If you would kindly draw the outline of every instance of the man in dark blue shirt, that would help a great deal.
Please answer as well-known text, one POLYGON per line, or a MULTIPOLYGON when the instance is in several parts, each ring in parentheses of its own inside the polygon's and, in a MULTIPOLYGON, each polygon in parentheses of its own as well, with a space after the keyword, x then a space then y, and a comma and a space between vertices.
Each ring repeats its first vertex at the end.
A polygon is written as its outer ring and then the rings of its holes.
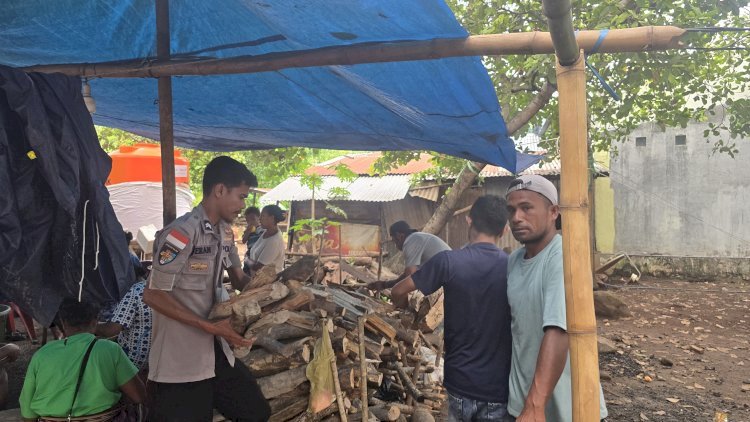
POLYGON ((427 296, 443 287, 445 315, 444 323, 445 359, 444 384, 449 394, 449 421, 503 421, 507 416, 507 407, 511 349, 510 310, 507 297, 507 271, 508 255, 496 246, 505 231, 507 220, 506 202, 503 198, 491 194, 478 198, 472 207, 467 218, 470 229, 470 244, 461 250, 440 252, 420 267, 418 271, 395 286, 392 290, 393 303, 400 307, 406 307, 408 293, 417 289, 427 296))

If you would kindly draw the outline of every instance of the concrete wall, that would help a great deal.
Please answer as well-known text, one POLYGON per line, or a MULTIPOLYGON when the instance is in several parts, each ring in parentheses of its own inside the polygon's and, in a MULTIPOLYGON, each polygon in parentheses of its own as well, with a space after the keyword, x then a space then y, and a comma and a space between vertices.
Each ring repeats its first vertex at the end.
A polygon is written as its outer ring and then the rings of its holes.
POLYGON ((618 145, 619 154, 613 154, 611 161, 611 186, 614 192, 614 217, 615 221, 614 252, 624 251, 631 254, 687 257, 750 258, 750 151, 745 140, 738 140, 742 152, 733 158, 725 154, 712 153, 713 144, 702 135, 707 126, 703 123, 691 123, 685 128, 667 128, 663 130, 655 124, 645 124, 633 132, 627 142, 618 145), (686 135, 686 145, 675 145, 676 135, 686 135), (636 137, 645 137, 645 146, 637 146, 636 137))

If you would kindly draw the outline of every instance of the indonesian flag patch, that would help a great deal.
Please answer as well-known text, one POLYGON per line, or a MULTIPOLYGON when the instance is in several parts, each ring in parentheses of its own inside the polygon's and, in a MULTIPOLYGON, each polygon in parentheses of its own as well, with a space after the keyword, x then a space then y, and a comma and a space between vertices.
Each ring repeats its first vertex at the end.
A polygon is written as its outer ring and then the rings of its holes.
POLYGON ((160 265, 164 265, 168 264, 176 259, 177 255, 187 246, 188 242, 187 236, 181 232, 173 228, 168 234, 159 252, 159 259, 158 261, 160 265))

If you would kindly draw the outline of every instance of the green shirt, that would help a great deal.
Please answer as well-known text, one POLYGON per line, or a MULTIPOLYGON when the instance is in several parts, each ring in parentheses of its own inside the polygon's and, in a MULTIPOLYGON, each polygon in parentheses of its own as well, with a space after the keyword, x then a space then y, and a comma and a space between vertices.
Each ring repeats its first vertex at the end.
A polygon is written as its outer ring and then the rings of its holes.
MULTIPOLYGON (((19 400, 22 417, 32 419, 42 416, 67 417, 72 401, 83 357, 95 335, 88 333, 80 333, 63 340, 54 341, 39 349, 33 356, 29 365, 19 400)), ((117 343, 106 340, 98 340, 91 352, 74 406, 72 416, 76 417, 90 415, 106 411, 119 402, 121 395, 119 388, 133 378, 139 372, 117 343)))
MULTIPOLYGON (((521 248, 511 254, 508 265, 508 286, 507 293, 511 311, 512 352, 508 412, 516 418, 521 412, 535 373, 537 360, 543 337, 545 327, 557 327, 567 330, 562 248, 562 238, 557 234, 548 245, 535 256, 529 259, 523 259, 527 249, 521 248)), ((572 422, 571 379, 569 358, 545 409, 546 420, 558 422, 572 422)), ((600 417, 604 418, 608 415, 600 386, 599 391, 600 417)))

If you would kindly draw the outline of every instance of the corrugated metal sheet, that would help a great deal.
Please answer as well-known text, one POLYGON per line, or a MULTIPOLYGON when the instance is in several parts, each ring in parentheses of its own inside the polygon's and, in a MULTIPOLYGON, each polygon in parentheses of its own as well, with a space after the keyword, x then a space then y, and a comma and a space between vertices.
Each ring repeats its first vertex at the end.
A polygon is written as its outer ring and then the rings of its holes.
POLYGON ((431 185, 433 186, 416 187, 412 187, 409 192, 410 195, 414 197, 418 197, 429 200, 435 202, 439 199, 440 195, 440 185, 431 185))
MULTIPOLYGON (((530 175, 532 174, 544 176, 559 176, 561 171, 560 160, 556 159, 551 161, 534 165, 519 174, 524 175, 530 175)), ((481 177, 512 177, 511 173, 505 169, 497 166, 487 165, 480 174, 481 177)), ((595 167, 597 174, 602 175, 608 174, 608 170, 595 162, 595 167)))
MULTIPOLYGON (((323 186, 316 193, 316 199, 325 200, 337 200, 376 202, 388 202, 403 199, 408 194, 411 175, 390 175, 381 177, 360 177, 351 182, 343 182, 333 176, 323 176, 323 186), (334 188, 344 188, 350 193, 346 198, 335 198, 329 192, 334 188)), ((273 203, 277 201, 307 201, 312 199, 312 191, 301 184, 299 176, 287 179, 267 193, 261 199, 261 203, 273 203)))

